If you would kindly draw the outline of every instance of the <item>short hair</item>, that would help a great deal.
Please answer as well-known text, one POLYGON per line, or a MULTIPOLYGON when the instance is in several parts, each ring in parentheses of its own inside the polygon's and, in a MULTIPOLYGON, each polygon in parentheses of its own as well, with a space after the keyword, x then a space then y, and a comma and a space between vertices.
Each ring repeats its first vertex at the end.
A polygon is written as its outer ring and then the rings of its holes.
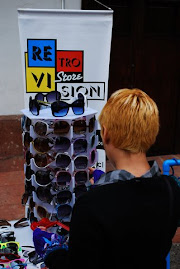
POLYGON ((103 108, 99 116, 99 121, 101 128, 105 126, 108 132, 111 141, 113 145, 117 148, 128 151, 132 153, 137 153, 142 152, 146 153, 151 146, 155 143, 156 138, 159 131, 159 112, 156 104, 146 93, 139 89, 122 89, 117 91, 112 94, 103 108))

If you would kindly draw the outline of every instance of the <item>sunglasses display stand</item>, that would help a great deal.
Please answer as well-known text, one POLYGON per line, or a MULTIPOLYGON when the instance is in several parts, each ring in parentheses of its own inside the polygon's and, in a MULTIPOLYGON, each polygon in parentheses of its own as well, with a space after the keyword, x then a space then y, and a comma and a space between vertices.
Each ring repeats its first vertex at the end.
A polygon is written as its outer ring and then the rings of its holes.
POLYGON ((25 154, 29 151, 29 162, 24 164, 25 180, 25 192, 31 184, 31 192, 25 206, 25 216, 29 218, 31 214, 39 220, 44 217, 54 220, 59 220, 63 222, 69 222, 71 217, 71 212, 77 198, 74 191, 76 187, 83 185, 89 185, 89 174, 88 167, 94 166, 97 161, 97 154, 96 147, 98 143, 98 136, 96 135, 97 127, 97 121, 95 117, 97 111, 88 107, 82 115, 75 115, 71 110, 65 117, 53 117, 50 108, 41 110, 39 116, 35 116, 27 109, 22 110, 25 120, 28 120, 29 126, 24 123, 23 134, 23 143, 26 145, 25 154), (70 194, 71 199, 65 195, 70 194), (62 129, 60 127, 62 122, 62 129), (45 164, 43 162, 45 158, 45 164))

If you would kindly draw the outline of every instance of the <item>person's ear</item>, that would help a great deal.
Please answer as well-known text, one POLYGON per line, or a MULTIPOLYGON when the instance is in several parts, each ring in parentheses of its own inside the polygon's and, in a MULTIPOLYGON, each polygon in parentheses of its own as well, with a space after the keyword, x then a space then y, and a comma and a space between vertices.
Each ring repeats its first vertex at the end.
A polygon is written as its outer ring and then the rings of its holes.
POLYGON ((108 144, 110 140, 109 136, 108 131, 105 126, 102 126, 101 132, 102 140, 104 144, 108 144))

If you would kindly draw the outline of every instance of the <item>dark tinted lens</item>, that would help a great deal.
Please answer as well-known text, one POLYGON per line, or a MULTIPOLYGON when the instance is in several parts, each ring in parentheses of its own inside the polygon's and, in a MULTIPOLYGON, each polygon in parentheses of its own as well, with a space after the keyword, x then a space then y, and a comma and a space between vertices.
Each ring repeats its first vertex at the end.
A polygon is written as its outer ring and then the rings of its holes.
POLYGON ((40 115, 39 114, 40 107, 38 103, 35 99, 33 101, 31 97, 30 96, 29 105, 29 109, 33 115, 38 116, 36 115, 40 115))
POLYGON ((54 146, 55 150, 63 152, 68 150, 70 146, 70 140, 68 138, 64 137, 59 137, 55 139, 57 140, 56 141, 54 146))
POLYGON ((26 179, 25 184, 25 192, 27 192, 30 196, 32 193, 33 190, 34 192, 34 187, 32 185, 31 181, 27 181, 26 179))
POLYGON ((9 253, 10 254, 0 254, 0 258, 2 259, 2 256, 6 256, 4 257, 10 260, 13 260, 21 258, 19 257, 21 256, 17 255, 9 253))
POLYGON ((27 202, 29 197, 29 194, 25 192, 22 196, 21 200, 21 204, 24 205, 26 205, 27 202))
POLYGON ((74 152, 75 154, 79 153, 83 153, 87 151, 87 140, 85 139, 78 139, 74 142, 73 147, 74 145, 74 152))
POLYGON ((60 154, 59 154, 56 159, 56 163, 57 167, 61 168, 65 168, 68 167, 71 161, 71 159, 68 155, 60 154))
POLYGON ((26 168, 25 175, 28 180, 31 179, 31 174, 32 176, 33 172, 31 169, 31 166, 26 166, 26 168))
POLYGON ((75 182, 78 184, 82 184, 86 183, 86 182, 88 178, 87 172, 85 171, 78 171, 77 173, 76 171, 75 178, 75 182))
POLYGON ((81 185, 77 185, 74 189, 75 197, 78 198, 78 197, 86 192, 87 192, 87 186, 86 188, 85 184, 81 185))
POLYGON ((35 100, 44 101, 44 95, 41 93, 37 93, 35 97, 35 100))
POLYGON ((60 172, 57 174, 57 178, 56 178, 58 186, 59 185, 66 185, 67 182, 68 184, 71 180, 71 174, 67 172, 60 172))
POLYGON ((67 115, 69 109, 69 105, 66 103, 62 101, 58 101, 56 102, 55 102, 51 104, 52 114, 55 116, 61 117, 67 115))
POLYGON ((24 145, 27 149, 28 147, 29 149, 30 143, 32 140, 32 139, 29 133, 27 132, 25 132, 24 135, 24 145))
POLYGON ((48 163, 48 161, 47 154, 36 154, 34 157, 35 164, 39 167, 45 167, 48 163))
POLYGON ((7 243, 7 248, 11 249, 13 252, 13 253, 17 253, 18 251, 18 245, 15 243, 7 243))
POLYGON ((62 204, 69 203, 71 201, 72 197, 72 193, 70 191, 66 190, 64 191, 62 191, 57 194, 56 200, 58 204, 62 204))
POLYGON ((73 127, 73 132, 77 134, 81 134, 86 132, 86 121, 84 120, 78 120, 74 122, 73 127))
POLYGON ((86 169, 88 164, 88 160, 86 156, 78 156, 74 161, 74 162, 76 169, 86 169))
POLYGON ((94 117, 90 119, 89 124, 89 132, 93 132, 95 125, 95 117, 94 117))
POLYGON ((30 164, 31 154, 29 150, 26 152, 26 153, 25 157, 27 165, 29 165, 30 164))
POLYGON ((26 117, 24 114, 21 118, 21 129, 24 130, 25 129, 25 125, 26 117))
POLYGON ((77 100, 75 101, 74 101, 72 105, 72 109, 75 115, 80 115, 84 113, 84 102, 81 100, 77 100))
POLYGON ((34 222, 38 222, 37 218, 35 216, 34 218, 34 213, 32 212, 30 212, 29 217, 30 223, 34 222))
POLYGON ((95 142, 95 136, 94 134, 91 138, 91 148, 94 146, 95 142))
POLYGON ((36 122, 34 126, 34 129, 35 133, 41 136, 45 136, 47 132, 47 124, 42 122, 36 122))
POLYGON ((60 92, 56 91, 53 91, 51 92, 46 95, 47 101, 51 103, 61 99, 61 95, 60 92))
POLYGON ((0 268, 4 268, 4 264, 0 264, 0 268))
POLYGON ((49 140, 51 139, 39 137, 37 138, 35 138, 34 143, 34 148, 39 152, 43 152, 41 153, 49 151, 53 146, 53 141, 49 140))
POLYGON ((30 131, 31 119, 30 120, 27 116, 25 123, 25 127, 27 131, 30 131))
POLYGON ((54 133, 58 135, 65 134, 69 132, 70 126, 68 123, 69 122, 63 121, 57 121, 56 123, 55 121, 54 128, 54 133))
POLYGON ((94 149, 91 153, 91 162, 93 163, 95 160, 95 155, 96 157, 94 149))
POLYGON ((70 205, 64 204, 66 205, 60 205, 57 210, 57 217, 59 220, 63 220, 65 217, 69 217, 69 215, 70 215, 72 211, 72 207, 70 205))
POLYGON ((40 185, 45 185, 43 186, 50 184, 53 179, 53 178, 50 171, 46 171, 38 170, 36 173, 36 182, 40 185))
POLYGON ((36 192, 38 199, 46 203, 50 203, 52 200, 53 196, 51 194, 49 189, 47 188, 42 187, 38 187, 36 191, 36 192))
POLYGON ((46 209, 40 206, 38 206, 37 209, 37 214, 38 214, 40 218, 49 218, 50 216, 50 215, 46 210, 46 209))
POLYGON ((34 203, 32 196, 29 201, 29 206, 31 212, 35 206, 35 201, 34 203))

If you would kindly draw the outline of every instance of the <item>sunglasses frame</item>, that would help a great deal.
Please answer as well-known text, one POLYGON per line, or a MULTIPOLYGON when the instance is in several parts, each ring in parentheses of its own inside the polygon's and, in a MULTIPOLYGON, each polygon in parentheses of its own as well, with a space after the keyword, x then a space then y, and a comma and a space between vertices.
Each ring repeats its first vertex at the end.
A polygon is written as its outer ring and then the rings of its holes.
POLYGON ((43 102, 46 97, 46 100, 49 104, 51 102, 49 101, 48 100, 48 95, 53 94, 51 93, 56 93, 56 98, 57 96, 58 93, 59 97, 58 99, 57 97, 56 100, 60 100, 61 98, 61 93, 58 91, 53 91, 49 92, 47 94, 43 94, 42 92, 37 93, 34 98, 35 100, 40 101, 42 101, 38 99, 38 95, 41 94, 43 97, 43 102))
POLYGON ((56 124, 60 122, 64 122, 68 124, 69 128, 68 126, 68 132, 62 132, 61 134, 65 135, 64 134, 68 135, 67 134, 69 133, 71 125, 67 120, 58 120, 54 122, 52 121, 49 122, 51 123, 47 123, 46 121, 41 120, 37 120, 34 124, 32 124, 33 129, 35 134, 41 136, 46 136, 50 134, 52 134, 59 135, 60 133, 60 132, 58 133, 54 132, 54 126, 56 126, 56 124), (35 128, 37 123, 41 123, 46 125, 46 129, 47 129, 45 134, 41 135, 36 132, 35 128), (49 127, 50 126, 52 127, 49 127))
POLYGON ((16 241, 11 241, 7 242, 2 242, 4 243, 0 242, 0 249, 11 248, 6 245, 10 243, 12 244, 16 244, 18 247, 18 251, 21 251, 20 243, 16 241))
POLYGON ((10 257, 14 256, 15 259, 13 260, 20 259, 21 259, 20 255, 12 253, 0 253, 0 263, 3 263, 11 261, 13 259, 7 259, 9 258, 5 259, 1 259, 2 256, 6 258, 6 256, 12 256, 10 257))
POLYGON ((47 102, 43 101, 39 101, 35 99, 32 99, 32 96, 29 97, 29 110, 33 115, 38 116, 42 105, 46 106, 47 107, 51 107, 51 111, 53 116, 56 117, 63 117, 67 115, 69 111, 70 106, 71 107, 74 114, 75 115, 80 115, 84 114, 86 103, 86 97, 82 93, 78 93, 77 97, 73 100, 71 104, 68 103, 64 101, 56 101, 52 103, 47 102), (60 103, 61 102, 67 106, 68 106, 67 110, 68 109, 66 114, 62 115, 56 115, 54 114, 58 112, 55 112, 56 109, 55 106, 58 106, 60 103), (74 103, 79 101, 82 101, 83 103, 83 113, 78 114, 74 113, 73 106, 74 103), (33 107, 34 106, 36 108, 37 112, 36 114, 32 113, 33 107), (78 97, 81 95, 82 97, 83 95, 83 99, 78 97))
POLYGON ((61 135, 68 135, 70 131, 72 125, 73 130, 72 130, 75 135, 79 135, 84 134, 87 132, 87 128, 89 127, 88 132, 91 133, 94 131, 95 127, 95 115, 94 116, 89 119, 89 120, 84 117, 79 119, 73 120, 71 124, 68 120, 58 120, 54 122, 55 121, 50 120, 50 122, 48 123, 45 121, 41 120, 37 120, 33 123, 32 124, 33 129, 35 134, 41 136, 46 136, 50 134, 61 135), (54 132, 54 129, 57 123, 58 124, 60 122, 60 123, 66 122, 69 127, 68 126, 68 131, 64 132, 54 132), (45 132, 42 134, 37 133, 35 129, 36 125, 36 124, 41 123, 45 125, 46 127, 46 132, 45 132), (78 131, 78 125, 76 128, 76 124, 79 122, 85 122, 85 130, 83 131, 78 131), (90 129, 91 125, 89 125, 91 120, 93 120, 94 122, 93 127, 92 125, 93 129, 91 132, 90 129), (87 122, 88 120, 89 124, 87 126, 87 122))
POLYGON ((71 168, 72 164, 70 155, 69 155, 65 153, 56 153, 56 155, 54 157, 49 155, 50 154, 44 153, 50 157, 52 161, 47 164, 47 165, 43 167, 39 167, 36 163, 34 158, 31 159, 31 166, 34 166, 38 169, 36 170, 41 169, 43 169, 41 168, 45 169, 53 165, 54 163, 55 165, 55 167, 59 169, 63 169, 63 171, 72 170, 71 168), (68 166, 64 167, 61 167, 56 164, 57 159, 59 155, 64 155, 69 157, 70 159, 70 164, 69 162, 68 166))
POLYGON ((20 258, 18 259, 10 260, 6 262, 1 262, 0 260, 0 265, 3 264, 1 265, 6 265, 1 268, 13 269, 13 267, 18 266, 24 266, 23 269, 26 269, 27 268, 27 264, 24 259, 20 258), (16 262, 17 261, 21 261, 22 263, 21 264, 17 264, 13 266, 11 264, 12 262, 16 262))

